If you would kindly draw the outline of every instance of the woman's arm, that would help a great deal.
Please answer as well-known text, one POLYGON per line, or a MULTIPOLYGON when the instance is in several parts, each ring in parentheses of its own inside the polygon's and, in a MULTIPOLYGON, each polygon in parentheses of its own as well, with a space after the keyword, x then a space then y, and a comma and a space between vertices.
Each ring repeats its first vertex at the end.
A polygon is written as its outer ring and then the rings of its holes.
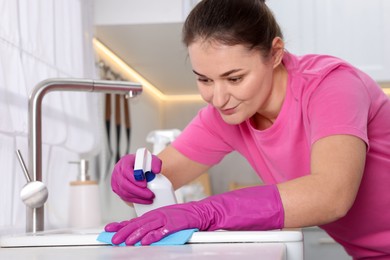
MULTIPOLYGON (((302 227, 326 224, 336 220, 344 216, 353 204, 360 184, 364 169, 367 145, 359 138, 349 135, 334 135, 323 138, 313 144, 311 156, 311 174, 303 177, 282 183, 277 184, 283 205, 285 217, 284 224, 285 227, 302 227)), ((162 172, 166 177, 170 179, 175 189, 179 188, 197 177, 209 169, 209 166, 198 163, 190 160, 171 146, 169 146, 157 156, 163 161, 162 172)))
POLYGON ((162 161, 162 168, 161 173, 169 179, 172 183, 174 189, 177 189, 193 180, 208 170, 210 166, 198 163, 189 159, 183 155, 171 146, 169 146, 161 152, 158 156, 162 161))
POLYGON ((326 224, 336 220, 342 217, 346 214, 353 204, 359 188, 363 174, 367 148, 365 142, 358 138, 350 135, 335 135, 320 139, 312 145, 311 160, 311 174, 297 179, 278 184, 278 187, 282 201, 285 213, 285 227, 302 227, 326 224))

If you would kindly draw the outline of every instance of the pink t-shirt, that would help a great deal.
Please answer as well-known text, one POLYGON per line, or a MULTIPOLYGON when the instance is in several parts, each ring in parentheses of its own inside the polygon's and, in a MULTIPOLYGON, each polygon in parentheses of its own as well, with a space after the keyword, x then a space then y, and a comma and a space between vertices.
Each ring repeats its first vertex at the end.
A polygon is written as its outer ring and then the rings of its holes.
POLYGON ((208 165, 214 165, 221 161, 224 156, 234 150, 242 154, 252 166, 264 183, 269 184, 282 182, 310 174, 310 152, 312 144, 322 137, 338 134, 347 134, 359 137, 367 144, 368 150, 364 175, 355 203, 346 216, 332 223, 320 227, 325 230, 337 241, 344 246, 348 253, 355 257, 364 257, 390 255, 390 100, 370 77, 343 61, 334 57, 317 55, 296 56, 286 53, 283 62, 288 71, 288 83, 286 97, 279 115, 271 127, 262 131, 254 129, 249 120, 237 125, 226 124, 216 110, 210 105, 203 108, 172 145, 184 155, 192 160, 208 165))

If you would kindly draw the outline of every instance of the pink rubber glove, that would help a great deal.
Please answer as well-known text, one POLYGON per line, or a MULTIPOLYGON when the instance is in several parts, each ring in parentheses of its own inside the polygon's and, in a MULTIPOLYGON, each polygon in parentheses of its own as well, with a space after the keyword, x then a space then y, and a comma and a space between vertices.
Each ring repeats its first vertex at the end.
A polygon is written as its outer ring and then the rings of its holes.
POLYGON ((144 245, 149 245, 160 240, 164 237, 172 233, 182 230, 196 228, 202 231, 209 231, 221 229, 230 230, 267 230, 283 228, 284 224, 284 212, 280 196, 276 185, 269 185, 246 188, 217 195, 211 196, 203 200, 196 202, 192 202, 167 206, 150 211, 140 217, 118 223, 116 222, 106 225, 105 231, 110 232, 117 232, 112 239, 113 244, 119 244, 124 242, 128 245, 133 245, 139 241, 144 245))
MULTIPOLYGON (((140 181, 135 180, 134 175, 135 154, 130 154, 122 157, 117 163, 114 168, 111 179, 111 186, 113 191, 123 200, 127 202, 142 204, 152 204, 154 197, 154 193, 147 188, 147 184, 146 180, 140 181)), ((152 164, 151 169, 153 173, 160 173, 161 169, 161 160, 156 156, 152 155, 152 164)))

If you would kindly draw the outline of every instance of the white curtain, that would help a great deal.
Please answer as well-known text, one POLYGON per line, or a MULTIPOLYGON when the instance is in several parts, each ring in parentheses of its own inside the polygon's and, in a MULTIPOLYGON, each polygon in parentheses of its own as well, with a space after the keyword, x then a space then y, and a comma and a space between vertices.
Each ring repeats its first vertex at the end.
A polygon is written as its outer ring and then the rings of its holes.
MULTIPOLYGON (((0 234, 12 231, 25 231, 25 207, 19 197, 20 190, 26 182, 15 155, 15 150, 20 149, 27 163, 28 157, 28 143, 27 139, 28 127, 27 119, 28 111, 28 96, 34 86, 39 82, 48 78, 96 78, 92 45, 93 19, 93 0, 0 0, 0 166, 1 170, 0 193, 0 234)), ((100 149, 100 140, 102 135, 101 108, 101 96, 94 94, 77 92, 71 93, 52 92, 45 97, 43 103, 43 181, 48 185, 49 197, 46 207, 45 228, 61 228, 67 226, 68 198, 69 182, 77 177, 78 167, 67 162, 94 157, 100 149)))

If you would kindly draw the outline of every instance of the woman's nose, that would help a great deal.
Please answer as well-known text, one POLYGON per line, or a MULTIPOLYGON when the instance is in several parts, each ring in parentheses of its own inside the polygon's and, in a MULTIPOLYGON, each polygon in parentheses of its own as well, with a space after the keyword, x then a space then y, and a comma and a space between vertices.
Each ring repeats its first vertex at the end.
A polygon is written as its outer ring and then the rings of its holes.
POLYGON ((221 83, 216 83, 214 84, 213 97, 213 106, 218 108, 222 108, 228 101, 229 99, 229 95, 227 89, 225 85, 221 83))

